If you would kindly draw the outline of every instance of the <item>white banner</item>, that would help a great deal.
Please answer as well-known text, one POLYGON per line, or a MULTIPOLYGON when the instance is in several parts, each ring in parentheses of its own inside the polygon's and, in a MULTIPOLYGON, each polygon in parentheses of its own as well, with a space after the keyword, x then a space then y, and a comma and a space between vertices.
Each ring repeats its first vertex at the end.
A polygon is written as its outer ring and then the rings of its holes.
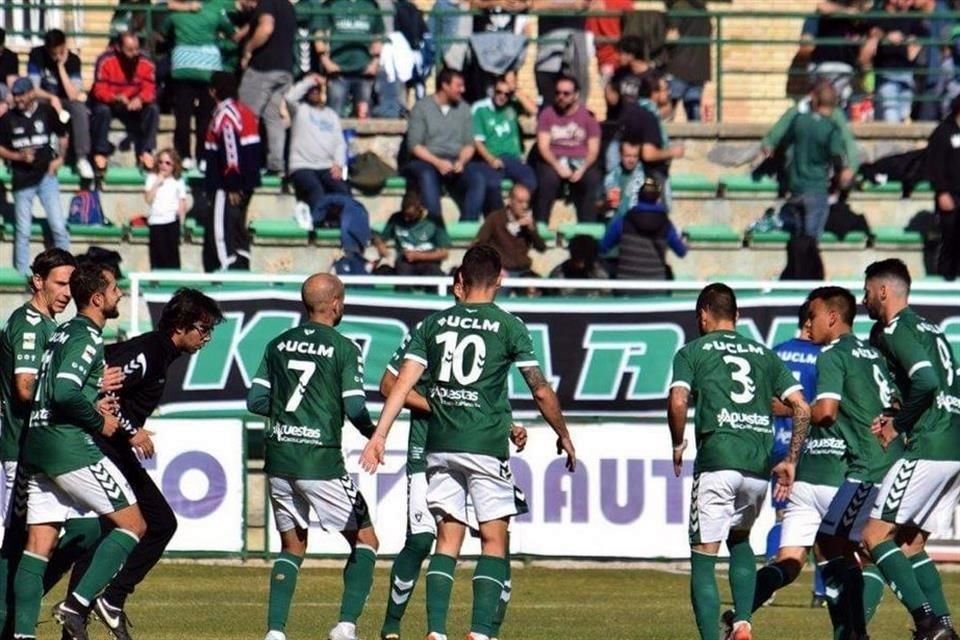
POLYGON ((218 552, 241 553, 244 548, 244 481, 246 470, 243 445, 243 423, 239 420, 206 419, 198 421, 154 419, 148 421, 146 428, 154 432, 156 457, 144 461, 144 466, 171 506, 177 518, 179 528, 166 550, 189 552, 218 552))

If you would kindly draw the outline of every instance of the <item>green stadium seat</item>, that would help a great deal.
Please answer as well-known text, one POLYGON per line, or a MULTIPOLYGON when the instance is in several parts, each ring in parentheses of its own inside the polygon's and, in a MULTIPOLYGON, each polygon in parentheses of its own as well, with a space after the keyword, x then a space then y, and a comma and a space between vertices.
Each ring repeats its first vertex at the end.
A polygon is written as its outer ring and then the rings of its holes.
POLYGON ((124 227, 117 225, 104 225, 92 224, 88 225, 78 224, 70 224, 68 230, 72 240, 95 243, 114 244, 118 244, 124 239, 124 227))
POLYGON ((902 247, 907 246, 918 246, 922 245, 923 241, 922 235, 918 232, 912 231, 906 231, 900 227, 886 226, 873 228, 875 246, 882 245, 902 247))
POLYGON ((556 244, 557 240, 557 233, 550 229, 548 223, 544 222, 537 222, 537 231, 540 236, 548 246, 548 247, 556 244))
POLYGON ((202 244, 205 231, 205 227, 200 224, 195 218, 189 217, 185 219, 183 231, 184 238, 195 244, 202 244))
POLYGON ((560 236, 566 244, 575 236, 580 235, 587 235, 592 237, 599 241, 603 238, 606 229, 604 224, 600 223, 567 223, 560 225, 558 230, 560 236))
MULTIPOLYGON (((126 228, 127 237, 129 242, 136 244, 143 244, 149 241, 149 225, 140 225, 136 226, 128 225, 126 228)), ((181 233, 186 233, 183 229, 181 233)))
POLYGON ((339 245, 341 237, 341 230, 338 228, 323 227, 314 231, 316 241, 325 243, 326 244, 331 244, 331 243, 339 245))
POLYGON ((282 177, 275 175, 261 175, 261 187, 269 189, 280 189, 282 185, 282 177))
POLYGON ((381 221, 379 222, 371 222, 371 231, 376 234, 381 234, 386 226, 386 221, 381 221))
POLYGON ((452 243, 457 244, 467 244, 472 242, 476 237, 481 225, 480 221, 459 221, 447 224, 446 229, 452 243))
MULTIPOLYGON (((863 184, 862 189, 863 193, 876 194, 894 195, 899 196, 902 192, 902 184, 898 181, 890 181, 880 185, 867 182, 863 184)), ((923 181, 914 186, 913 194, 930 194, 932 189, 928 181, 923 181)))
POLYGON ((26 286, 26 277, 18 272, 17 270, 11 267, 0 267, 0 288, 7 289, 11 289, 24 290, 26 286))
MULTIPOLYGON (((388 177, 384 185, 383 191, 387 191, 401 193, 406 190, 406 178, 402 175, 394 175, 389 177, 388 177)), ((512 181, 504 179, 501 183, 501 189, 504 191, 508 191, 512 186, 512 181)))
POLYGON ((715 195, 719 185, 717 181, 706 176, 698 174, 687 174, 679 173, 670 175, 670 187, 673 192, 699 193, 715 195))
MULTIPOLYGON (((3 223, 3 238, 9 241, 13 241, 15 234, 15 230, 14 223, 10 222, 3 223)), ((36 222, 31 224, 31 230, 30 234, 32 240, 42 240, 43 233, 41 224, 36 222)))
POLYGON ((787 231, 776 231, 760 232, 747 235, 748 244, 751 246, 778 245, 784 245, 789 241, 790 235, 787 231))
MULTIPOLYGON (((146 174, 137 167, 108 167, 103 181, 105 185, 114 186, 120 186, 141 187, 145 186, 146 174)), ((75 175, 72 171, 68 169, 75 184, 79 182, 79 177, 75 175)))
POLYGON ((730 175, 721 177, 719 183, 721 192, 730 193, 776 193, 778 188, 778 184, 776 180, 769 177, 765 177, 758 181, 753 179, 750 174, 743 174, 741 175, 730 175))
POLYGON ((855 231, 846 234, 842 240, 831 232, 825 232, 820 240, 820 245, 827 247, 836 247, 865 248, 867 240, 867 234, 860 231, 855 231))
POLYGON ((689 225, 682 230, 691 243, 717 245, 719 244, 726 245, 732 244, 738 246, 742 244, 742 239, 740 234, 726 224, 707 224, 705 225, 689 225))
POLYGON ((300 227, 294 219, 257 219, 250 222, 250 229, 253 234, 253 242, 261 244, 265 243, 272 244, 309 244, 309 232, 300 227))

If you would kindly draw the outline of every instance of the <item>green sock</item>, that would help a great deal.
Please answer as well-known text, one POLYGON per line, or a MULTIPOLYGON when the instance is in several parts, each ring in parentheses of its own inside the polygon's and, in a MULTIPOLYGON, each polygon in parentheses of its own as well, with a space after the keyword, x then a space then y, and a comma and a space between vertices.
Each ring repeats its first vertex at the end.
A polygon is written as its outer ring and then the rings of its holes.
POLYGON ((718 558, 714 555, 705 554, 695 551, 691 551, 691 599, 696 621, 700 634, 701 640, 719 640, 719 630, 717 622, 720 614, 720 603, 719 592, 716 582, 715 569, 718 558))
POLYGON ((288 552, 281 552, 275 561, 271 572, 268 602, 267 625, 268 631, 284 631, 287 623, 290 607, 295 590, 299 571, 303 558, 288 552))
POLYGON ((10 573, 11 563, 6 557, 0 556, 0 636, 4 635, 4 630, 7 624, 8 606, 8 598, 13 595, 12 584, 8 584, 11 577, 10 573))
POLYGON ((19 564, 14 583, 14 601, 15 605, 14 616, 15 623, 14 632, 16 636, 29 637, 34 637, 43 594, 43 578, 47 565, 47 559, 29 552, 24 552, 19 564))
POLYGON ((876 566, 872 564, 863 569, 864 585, 863 603, 864 615, 865 620, 869 623, 873 617, 882 598, 885 586, 886 586, 883 578, 876 566))
POLYGON ((454 579, 454 573, 457 562, 456 557, 440 554, 434 554, 428 566, 426 577, 426 603, 428 626, 428 634, 430 632, 446 635, 446 625, 454 579))
POLYGON ((909 559, 913 568, 916 579, 932 609, 935 616, 942 619, 949 619, 950 614, 949 607, 945 598, 940 574, 933 561, 924 550, 910 558, 909 559))
POLYGON ((113 530, 101 541, 94 554, 88 569, 80 580, 71 596, 85 606, 89 606, 95 596, 101 592, 122 567, 129 555, 140 540, 133 534, 126 530, 117 528, 113 530))
POLYGON ((471 623, 471 631, 488 637, 492 635, 493 624, 504 587, 506 576, 506 562, 504 558, 492 556, 482 555, 477 562, 472 582, 473 592, 473 605, 471 623))
POLYGON ((919 583, 916 575, 910 562, 893 540, 887 540, 875 546, 871 551, 871 555, 884 578, 898 598, 910 612, 916 622, 920 622, 924 617, 932 615, 932 609, 919 583))
POLYGON ((343 622, 356 623, 363 609, 372 587, 376 560, 376 550, 366 545, 357 544, 347 561, 343 573, 343 579, 344 589, 341 604, 339 621, 343 622))
POLYGON ((48 564, 47 570, 44 576, 44 593, 48 593, 73 566, 75 562, 97 544, 101 536, 101 530, 99 518, 75 518, 67 520, 64 524, 63 532, 48 564))
POLYGON ((729 564, 729 581, 733 598, 735 614, 735 621, 750 621, 756 588, 756 557, 750 545, 749 540, 745 539, 739 542, 733 543, 728 542, 728 548, 730 553, 729 564))
POLYGON ((408 535, 403 548, 396 558, 391 569, 390 582, 390 592, 388 598, 386 613, 381 631, 382 636, 391 633, 399 634, 401 621, 418 580, 423 561, 428 557, 435 538, 430 532, 408 535))
POLYGON ((506 571, 503 590, 501 594, 493 624, 491 637, 495 637, 499 635, 512 594, 512 572, 509 551, 505 561, 506 571))
POLYGON ((755 581, 756 585, 752 609, 755 613, 778 590, 787 584, 786 579, 786 575, 777 562, 763 567, 757 572, 755 581))

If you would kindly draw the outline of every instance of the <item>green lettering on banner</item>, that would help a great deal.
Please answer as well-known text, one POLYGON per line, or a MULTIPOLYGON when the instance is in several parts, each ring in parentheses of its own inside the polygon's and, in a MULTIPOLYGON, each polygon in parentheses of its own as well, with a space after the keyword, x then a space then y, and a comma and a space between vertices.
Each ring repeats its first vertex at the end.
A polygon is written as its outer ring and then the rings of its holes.
POLYGON ((740 318, 737 323, 736 329, 738 334, 745 337, 760 343, 765 343, 764 337, 761 334, 753 319, 749 318, 740 318))
POLYGON ((337 328, 341 333, 359 343, 364 361, 364 387, 368 389, 379 389, 379 383, 392 355, 403 340, 407 333, 407 326, 398 320, 353 316, 345 316, 337 328))
MULTIPOLYGON (((545 324, 526 324, 531 337, 535 354, 545 378, 550 382, 553 388, 557 389, 560 382, 560 377, 553 374, 549 337, 549 326, 545 324)), ((521 373, 518 368, 513 367, 508 378, 508 398, 513 399, 528 399, 532 397, 521 373)))
POLYGON ((587 352, 577 385, 575 400, 612 400, 617 398, 625 377, 629 376, 631 380, 626 396, 627 401, 660 398, 666 393, 669 383, 673 357, 683 342, 684 332, 678 325, 670 323, 651 323, 628 325, 591 325, 583 338, 583 346, 587 352))

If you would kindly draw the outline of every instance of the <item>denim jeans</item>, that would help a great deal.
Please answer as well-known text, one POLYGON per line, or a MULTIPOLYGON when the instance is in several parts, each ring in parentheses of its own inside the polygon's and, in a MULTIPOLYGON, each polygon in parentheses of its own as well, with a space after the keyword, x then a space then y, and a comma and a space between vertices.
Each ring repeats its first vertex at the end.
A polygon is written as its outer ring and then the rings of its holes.
POLYGON ((159 121, 159 110, 155 103, 145 104, 141 110, 131 111, 120 105, 104 103, 91 99, 89 103, 91 114, 90 118, 93 152, 97 154, 108 155, 112 154, 114 150, 109 141, 110 126, 112 119, 116 118, 123 122, 128 134, 132 138, 137 156, 145 152, 152 152, 156 150, 156 140, 159 121))
POLYGON ((701 120, 701 114, 700 110, 704 85, 691 83, 675 77, 670 80, 670 90, 671 98, 674 102, 681 101, 684 108, 687 120, 692 122, 701 120))
POLYGON ((526 186, 530 193, 531 197, 535 194, 537 186, 536 172, 520 158, 509 156, 502 156, 498 158, 503 162, 503 169, 496 170, 483 160, 474 160, 470 165, 476 165, 477 171, 481 172, 486 182, 485 211, 494 211, 504 207, 502 192, 502 181, 507 178, 514 183, 526 186))
POLYGON ((461 174, 451 173, 442 177, 433 166, 424 161, 416 159, 409 162, 404 168, 403 173, 418 186, 424 204, 430 216, 436 220, 442 221, 441 200, 441 186, 445 186, 460 208, 460 221, 474 221, 480 218, 484 203, 488 182, 484 171, 474 163, 468 163, 461 174))
POLYGON ((894 123, 901 123, 906 121, 911 113, 913 94, 912 84, 908 84, 901 81, 878 78, 876 93, 878 104, 878 111, 883 122, 894 123))
POLYGON ((307 203, 311 209, 311 215, 316 219, 324 197, 328 194, 350 194, 349 185, 344 181, 333 178, 329 169, 298 169, 290 174, 290 179, 293 185, 297 199, 307 203))
POLYGON ((804 208, 803 227, 804 233, 809 236, 819 240, 824 232, 830 207, 827 193, 819 194, 811 194, 809 193, 799 196, 804 208))
POLYGON ((70 239, 66 228, 64 215, 61 207, 59 183, 56 177, 46 174, 40 183, 14 191, 15 228, 14 265, 18 272, 25 274, 30 273, 30 250, 29 246, 34 198, 39 197, 47 218, 54 245, 58 248, 70 250, 70 239))
POLYGON ((358 104, 364 103, 369 106, 372 100, 373 84, 373 78, 356 75, 337 75, 330 78, 327 85, 327 105, 340 116, 345 116, 344 111, 348 96, 352 97, 353 113, 358 114, 358 104))

